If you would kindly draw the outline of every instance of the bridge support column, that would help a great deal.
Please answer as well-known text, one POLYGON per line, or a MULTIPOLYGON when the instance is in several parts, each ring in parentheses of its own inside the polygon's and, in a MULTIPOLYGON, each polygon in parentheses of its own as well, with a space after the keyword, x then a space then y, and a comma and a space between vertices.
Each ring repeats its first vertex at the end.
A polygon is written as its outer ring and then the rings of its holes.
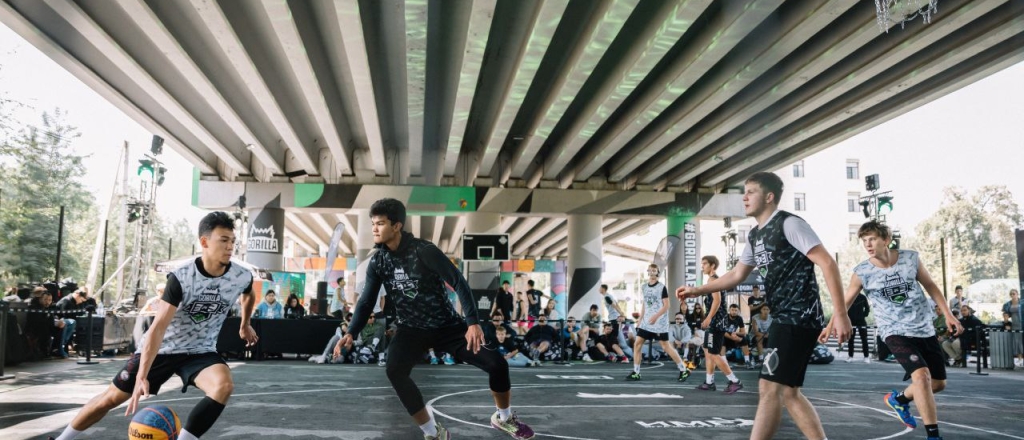
POLYGON ((569 288, 568 316, 582 317, 584 313, 588 312, 591 304, 596 304, 601 302, 599 287, 601 283, 602 271, 603 240, 602 231, 602 215, 591 215, 575 214, 568 216, 568 267, 567 271, 569 288))

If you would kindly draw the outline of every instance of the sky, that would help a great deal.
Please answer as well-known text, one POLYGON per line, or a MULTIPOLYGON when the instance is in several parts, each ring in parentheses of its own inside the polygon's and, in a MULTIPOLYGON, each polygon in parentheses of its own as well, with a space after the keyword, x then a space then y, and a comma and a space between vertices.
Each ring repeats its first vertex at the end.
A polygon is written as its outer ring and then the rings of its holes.
MULTIPOLYGON (((896 208, 889 216, 890 222, 909 230, 936 211, 941 204, 943 187, 958 185, 972 192, 985 185, 999 184, 1008 186, 1018 204, 1024 205, 1024 174, 1020 170, 1024 151, 1024 72, 1024 63, 1020 63, 855 136, 830 148, 848 153, 850 157, 885 157, 885 161, 871 161, 872 167, 861 170, 863 175, 880 173, 883 187, 897 194, 896 208)), ((40 124, 42 112, 60 108, 67 113, 66 121, 79 129, 82 136, 72 144, 77 153, 86 155, 87 174, 82 178, 102 206, 108 204, 114 183, 113 173, 123 144, 127 141, 131 148, 129 168, 133 177, 140 158, 149 151, 151 134, 8 28, 0 24, 0 96, 24 104, 13 109, 16 123, 40 124)), ((171 219, 184 218, 195 225, 205 212, 190 205, 192 166, 170 148, 166 148, 161 158, 168 168, 166 183, 157 192, 158 209, 171 219)))

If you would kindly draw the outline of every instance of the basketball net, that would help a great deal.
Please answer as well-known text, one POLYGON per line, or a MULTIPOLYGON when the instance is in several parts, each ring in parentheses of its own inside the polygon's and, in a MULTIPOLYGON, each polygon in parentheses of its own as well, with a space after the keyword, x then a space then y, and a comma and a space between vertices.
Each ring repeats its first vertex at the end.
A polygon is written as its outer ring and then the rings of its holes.
POLYGON ((925 24, 930 23, 932 15, 937 13, 937 6, 938 0, 875 0, 877 17, 877 22, 881 31, 888 32, 889 28, 898 24, 903 28, 906 22, 911 21, 920 16, 925 24))

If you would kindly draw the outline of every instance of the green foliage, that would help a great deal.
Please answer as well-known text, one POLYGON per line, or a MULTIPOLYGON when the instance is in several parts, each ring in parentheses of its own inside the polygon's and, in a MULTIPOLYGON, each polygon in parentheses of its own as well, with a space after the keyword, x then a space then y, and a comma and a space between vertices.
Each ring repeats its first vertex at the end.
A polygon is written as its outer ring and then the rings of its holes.
POLYGON ((1015 247, 1014 229, 1024 225, 1024 213, 1015 201, 1011 192, 1004 185, 984 186, 971 196, 961 188, 952 187, 944 189, 945 199, 939 210, 916 227, 918 245, 923 261, 941 286, 941 265, 940 238, 946 238, 947 266, 952 284, 968 285, 980 280, 994 278, 1016 278, 1017 273, 1015 247))

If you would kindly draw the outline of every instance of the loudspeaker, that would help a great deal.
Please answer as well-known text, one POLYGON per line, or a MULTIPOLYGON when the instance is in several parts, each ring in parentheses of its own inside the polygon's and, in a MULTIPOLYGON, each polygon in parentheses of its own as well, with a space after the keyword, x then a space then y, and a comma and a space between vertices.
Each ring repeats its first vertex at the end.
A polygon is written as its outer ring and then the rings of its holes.
POLYGON ((311 314, 328 315, 327 293, 329 285, 327 281, 321 281, 317 283, 317 294, 315 302, 311 306, 316 305, 316 310, 311 310, 311 314))

